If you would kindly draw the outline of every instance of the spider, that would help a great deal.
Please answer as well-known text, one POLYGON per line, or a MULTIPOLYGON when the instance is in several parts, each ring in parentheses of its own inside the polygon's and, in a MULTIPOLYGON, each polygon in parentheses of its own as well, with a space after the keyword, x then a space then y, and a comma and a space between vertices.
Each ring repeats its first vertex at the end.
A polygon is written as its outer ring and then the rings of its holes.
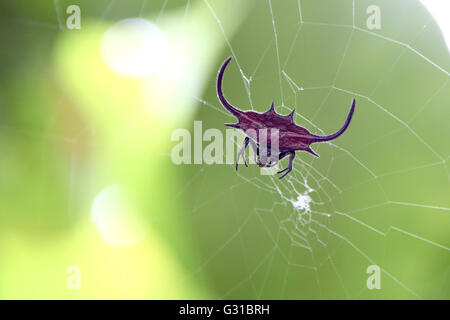
POLYGON ((310 144, 320 142, 324 142, 336 139, 345 132, 351 121, 354 111, 356 102, 353 98, 351 107, 344 124, 337 132, 327 136, 320 136, 312 134, 306 129, 295 124, 293 118, 295 109, 289 114, 285 116, 278 114, 275 110, 273 101, 269 110, 263 113, 251 111, 243 111, 238 109, 230 104, 223 95, 222 86, 222 82, 225 70, 232 58, 228 57, 219 70, 217 81, 217 91, 218 97, 222 105, 233 115, 237 118, 238 123, 234 124, 224 124, 227 126, 243 130, 247 136, 244 140, 243 146, 238 153, 236 163, 236 170, 238 170, 238 163, 241 156, 242 156, 245 166, 248 167, 245 157, 245 151, 249 143, 254 151, 255 161, 259 167, 270 167, 275 165, 282 159, 289 156, 289 162, 288 167, 277 172, 277 174, 283 173, 279 178, 280 180, 292 171, 296 151, 306 151, 317 157, 320 157, 310 148, 310 144), (270 145, 270 141, 266 141, 269 148, 264 148, 269 151, 261 157, 260 152, 261 142, 258 138, 257 132, 262 129, 269 130, 274 129, 279 131, 277 155, 271 154, 270 145), (255 159, 258 155, 259 160, 255 159), (261 161, 262 157, 265 160, 261 161))

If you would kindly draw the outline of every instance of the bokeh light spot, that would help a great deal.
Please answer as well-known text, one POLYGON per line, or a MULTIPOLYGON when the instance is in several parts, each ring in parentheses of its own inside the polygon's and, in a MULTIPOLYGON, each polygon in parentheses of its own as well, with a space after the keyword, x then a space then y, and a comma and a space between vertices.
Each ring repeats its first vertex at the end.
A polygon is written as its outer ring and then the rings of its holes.
POLYGON ((112 185, 102 190, 95 198, 92 208, 92 220, 97 226, 101 234, 104 241, 110 245, 120 247, 126 248, 135 246, 144 238, 145 232, 141 225, 138 221, 134 210, 126 197, 122 187, 118 185, 112 185))
POLYGON ((450 0, 421 0, 422 3, 427 9, 433 17, 441 30, 445 39, 448 48, 450 51, 450 20, 448 16, 450 12, 450 0))
POLYGON ((131 18, 122 20, 110 27, 103 36, 101 43, 101 54, 104 61, 109 68, 118 74, 123 76, 140 77, 147 77, 154 73, 162 64, 167 55, 168 49, 168 39, 156 25, 149 21, 139 18, 131 18))

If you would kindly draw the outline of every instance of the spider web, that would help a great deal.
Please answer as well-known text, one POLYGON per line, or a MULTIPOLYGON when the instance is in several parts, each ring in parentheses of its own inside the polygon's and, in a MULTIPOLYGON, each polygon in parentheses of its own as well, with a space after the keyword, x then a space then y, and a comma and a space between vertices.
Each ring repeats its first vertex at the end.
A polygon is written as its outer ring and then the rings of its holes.
MULTIPOLYGON (((322 134, 333 132, 343 121, 353 97, 357 100, 356 116, 346 137, 314 148, 321 156, 320 160, 299 152, 294 162, 294 171, 282 181, 275 176, 262 176, 242 166, 237 173, 238 180, 235 184, 211 167, 198 168, 187 185, 203 192, 195 197, 192 213, 198 220, 200 242, 209 242, 203 246, 206 258, 194 274, 205 270, 228 281, 214 280, 220 298, 449 298, 449 238, 444 231, 449 226, 450 202, 449 148, 436 141, 437 136, 450 137, 447 124, 436 119, 448 114, 449 90, 449 61, 446 47, 440 46, 441 56, 428 47, 426 39, 437 33, 433 20, 418 3, 404 1, 395 5, 386 1, 315 1, 301 0, 257 2, 238 35, 231 40, 224 28, 220 15, 209 1, 204 0, 221 31, 238 72, 226 71, 225 88, 229 100, 239 108, 265 111, 273 99, 278 112, 285 114, 296 108, 295 119, 298 124, 322 134), (381 30, 369 30, 366 26, 366 8, 372 4, 379 4, 384 21, 381 30), (366 267, 377 264, 381 271, 381 290, 368 290, 366 267), (407 21, 403 11, 414 12, 420 18, 413 23, 407 21), (264 19, 266 27, 255 31, 257 19, 264 19), (212 220, 215 224, 214 231, 200 230, 212 220), (217 217, 225 213, 219 206, 227 207, 229 214, 225 217, 217 217), (251 54, 244 50, 245 44, 255 48, 251 54), (402 74, 417 80, 404 81, 402 74), (429 130, 436 130, 436 135, 430 134, 429 130), (427 85, 422 77, 430 79, 427 85), (220 184, 219 190, 211 184, 220 184)), ((229 122, 213 94, 198 101, 220 113, 217 117, 229 122)))

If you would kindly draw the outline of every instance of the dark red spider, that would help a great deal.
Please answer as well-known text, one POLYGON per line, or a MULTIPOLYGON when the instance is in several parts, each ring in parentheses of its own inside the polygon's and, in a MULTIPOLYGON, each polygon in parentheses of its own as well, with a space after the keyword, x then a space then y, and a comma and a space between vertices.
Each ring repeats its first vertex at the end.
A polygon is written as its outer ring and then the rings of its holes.
POLYGON ((245 150, 249 143, 255 152, 255 161, 258 154, 259 159, 256 163, 261 167, 270 167, 276 164, 280 160, 289 155, 289 166, 286 168, 276 173, 285 173, 279 179, 285 177, 288 173, 292 171, 294 157, 297 150, 307 151, 317 157, 320 157, 309 146, 313 143, 329 141, 335 139, 345 132, 351 121, 355 107, 355 99, 353 99, 351 108, 344 124, 336 133, 326 136, 319 136, 312 134, 306 129, 295 124, 293 120, 294 110, 288 115, 284 116, 275 112, 273 101, 269 110, 264 113, 260 113, 252 111, 241 111, 230 104, 223 95, 222 87, 222 83, 224 72, 232 57, 229 57, 223 64, 219 71, 217 82, 217 91, 219 100, 226 109, 238 119, 238 124, 224 124, 228 126, 241 129, 248 135, 244 141, 244 145, 238 153, 236 164, 236 171, 238 168, 238 162, 242 155, 245 165, 248 167, 245 157, 245 150), (275 159, 271 156, 271 138, 263 142, 267 144, 267 155, 260 156, 260 144, 258 132, 263 129, 269 131, 274 129, 278 131, 278 150, 276 150, 277 156, 275 159), (268 161, 261 162, 262 158, 268 161))

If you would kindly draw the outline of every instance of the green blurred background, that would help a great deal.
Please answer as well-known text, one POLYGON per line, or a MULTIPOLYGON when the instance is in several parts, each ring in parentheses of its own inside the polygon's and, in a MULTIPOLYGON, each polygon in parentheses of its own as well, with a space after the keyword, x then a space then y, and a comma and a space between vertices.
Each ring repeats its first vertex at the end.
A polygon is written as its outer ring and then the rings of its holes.
POLYGON ((29 1, 1 1, 0 12, 0 299, 26 298, 203 299, 233 298, 308 299, 365 299, 450 298, 450 127, 449 52, 438 25, 419 1, 309 0, 238 1, 163 0, 29 1), (296 107, 295 121, 315 133, 330 134, 341 125, 353 97, 358 101, 355 117, 347 133, 333 143, 313 146, 320 159, 298 152, 294 165, 296 171, 280 182, 276 176, 262 175, 257 166, 241 167, 237 174, 233 165, 175 164, 171 161, 172 133, 181 127, 193 132, 193 120, 202 120, 203 130, 217 128, 226 133, 223 124, 234 121, 217 102, 215 87, 216 71, 227 56, 235 57, 225 75, 224 89, 229 100, 242 109, 265 111, 273 100, 279 113, 286 114, 296 107), (381 29, 367 29, 367 8, 375 3, 381 10, 381 29), (380 266, 381 289, 368 290, 368 266, 380 266), (66 22, 73 13, 65 10, 71 5, 80 6, 80 29, 68 29, 66 22), (301 206, 301 199, 311 199, 310 211, 301 206), (150 48, 138 46, 150 41, 150 48))

